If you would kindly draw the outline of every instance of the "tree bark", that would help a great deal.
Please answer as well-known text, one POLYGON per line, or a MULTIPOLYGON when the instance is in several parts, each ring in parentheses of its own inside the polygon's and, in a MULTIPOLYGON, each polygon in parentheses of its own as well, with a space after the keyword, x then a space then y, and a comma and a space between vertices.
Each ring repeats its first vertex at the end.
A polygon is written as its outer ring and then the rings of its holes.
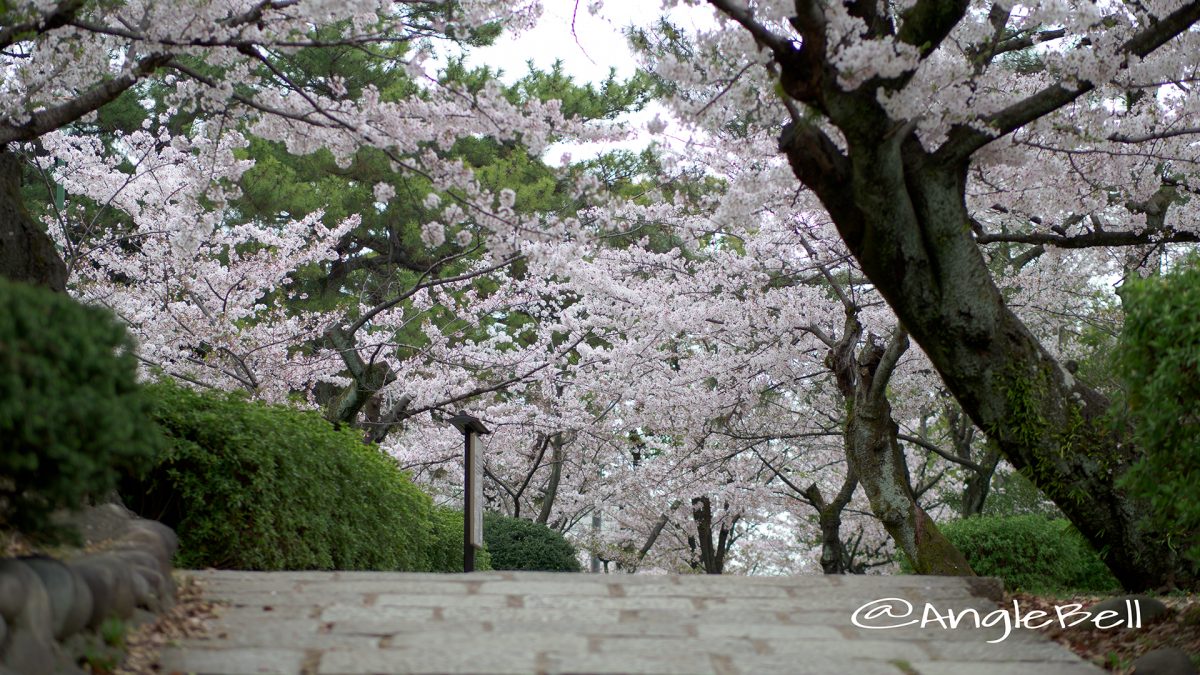
POLYGON ((905 459, 897 437, 899 430, 886 395, 886 385, 896 364, 908 345, 907 335, 898 328, 885 349, 872 334, 855 358, 855 350, 862 328, 853 312, 848 309, 846 328, 840 341, 830 353, 828 363, 833 369, 840 389, 847 403, 847 418, 845 432, 845 448, 850 470, 862 485, 875 515, 882 523, 899 550, 906 556, 918 574, 973 577, 974 573, 964 555, 949 542, 917 502, 912 490, 905 459))
POLYGON ((0 146, 0 275, 9 279, 47 288, 65 294, 67 277, 66 266, 57 251, 53 241, 30 216, 24 205, 21 193, 22 162, 15 154, 4 146, 0 146))
POLYGON ((732 529, 736 524, 736 517, 730 525, 721 524, 714 542, 713 516, 710 499, 706 496, 692 498, 693 517, 697 527, 697 537, 689 537, 689 545, 694 555, 699 548, 699 558, 693 562, 693 568, 701 569, 707 574, 722 575, 726 555, 733 542, 732 529))
POLYGON ((551 471, 546 488, 543 495, 541 506, 536 522, 544 525, 548 523, 556 497, 561 477, 561 468, 563 460, 563 452, 564 440, 561 433, 557 433, 551 438, 550 443, 552 448, 551 461, 551 471))
POLYGON ((849 503, 858 484, 857 478, 850 469, 839 492, 830 502, 826 502, 815 483, 806 488, 804 496, 817 510, 819 527, 821 531, 822 552, 820 562, 824 574, 845 574, 854 572, 853 556, 841 538, 841 515, 845 507, 849 503))

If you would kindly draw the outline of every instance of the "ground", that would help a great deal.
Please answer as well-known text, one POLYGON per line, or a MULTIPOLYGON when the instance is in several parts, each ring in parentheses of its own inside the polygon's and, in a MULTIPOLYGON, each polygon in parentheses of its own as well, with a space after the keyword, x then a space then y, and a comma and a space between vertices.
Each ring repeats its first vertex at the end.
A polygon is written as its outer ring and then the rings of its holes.
MULTIPOLYGON (((1130 663, 1139 656, 1155 649, 1166 647, 1178 648, 1189 654, 1200 670, 1200 595, 1176 595, 1158 596, 1171 611, 1164 619, 1138 629, 1099 630, 1094 628, 1088 630, 1078 627, 1064 630, 1054 625, 1042 630, 1045 634, 1085 659, 1106 669, 1124 675, 1130 672, 1130 663)), ((1009 606, 1015 598, 1023 609, 1051 611, 1053 606, 1079 602, 1085 605, 1103 599, 1098 596, 1037 596, 1023 593, 1005 596, 1009 606)))

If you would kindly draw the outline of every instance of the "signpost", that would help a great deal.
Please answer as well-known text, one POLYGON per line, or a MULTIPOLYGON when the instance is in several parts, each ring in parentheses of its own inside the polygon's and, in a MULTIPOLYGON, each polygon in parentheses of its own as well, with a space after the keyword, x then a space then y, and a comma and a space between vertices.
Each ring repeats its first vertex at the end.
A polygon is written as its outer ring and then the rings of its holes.
POLYGON ((482 503, 482 462, 479 436, 491 433, 480 420, 461 411, 448 421, 464 435, 464 572, 474 572, 475 549, 483 547, 482 503))

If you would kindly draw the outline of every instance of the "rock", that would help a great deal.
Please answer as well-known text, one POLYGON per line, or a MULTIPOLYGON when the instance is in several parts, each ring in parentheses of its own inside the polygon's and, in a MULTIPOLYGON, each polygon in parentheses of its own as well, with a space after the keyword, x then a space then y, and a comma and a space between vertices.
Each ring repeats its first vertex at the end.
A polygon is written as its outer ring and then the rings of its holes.
POLYGON ((28 557, 21 560, 40 577, 48 595, 52 611, 55 637, 61 639, 80 630, 86 626, 92 613, 92 604, 91 593, 83 579, 74 571, 61 562, 47 557, 28 557))
POLYGON ((122 554, 129 553, 136 553, 147 558, 154 569, 163 570, 170 570, 171 558, 166 544, 158 534, 144 529, 136 529, 129 532, 114 544, 114 550, 122 554))
POLYGON ((168 581, 171 577, 165 577, 157 571, 139 567, 134 570, 135 586, 135 594, 138 606, 157 612, 169 607, 173 603, 174 595, 173 584, 168 581))
POLYGON ((50 600, 40 577, 24 562, 11 559, 0 560, 0 576, 13 576, 26 590, 21 608, 12 618, 7 620, 8 642, 0 661, 0 665, 25 675, 39 675, 53 673, 58 654, 53 631, 54 623, 50 600))
POLYGON ((139 519, 133 523, 131 527, 134 532, 148 532, 157 536, 163 544, 169 560, 178 549, 178 538, 175 532, 171 528, 164 524, 155 520, 139 519))
POLYGON ((58 659, 58 652, 55 642, 47 635, 38 635, 30 631, 14 631, 0 662, 3 666, 23 675, 50 675, 56 671, 55 664, 58 659))
POLYGON ((1149 652, 1133 661, 1131 672, 1135 675, 1196 675, 1197 671, 1188 655, 1183 651, 1177 648, 1161 648, 1149 652))
POLYGON ((87 544, 119 538, 130 529, 130 524, 136 516, 122 505, 115 503, 110 503, 88 508, 67 517, 65 522, 76 527, 87 544))
POLYGON ((1114 617, 1107 618, 1101 622, 1104 627, 1131 627, 1131 623, 1137 620, 1139 608, 1140 608, 1141 627, 1150 624, 1162 617, 1168 612, 1168 608, 1160 601, 1144 595, 1137 594, 1119 596, 1102 601, 1091 606, 1088 611, 1092 613, 1093 621, 1099 612, 1106 611, 1118 611, 1122 623, 1117 624, 1118 618, 1114 617))
POLYGON ((7 619, 12 619, 20 612, 24 605, 25 598, 27 594, 27 587, 15 571, 8 571, 0 566, 0 617, 7 619))
MULTIPOLYGON (((145 550, 137 549, 112 550, 111 554, 119 558, 132 567, 163 572, 164 568, 160 560, 156 555, 145 550)), ((166 571, 170 570, 170 566, 166 566, 166 571)))
POLYGON ((72 561, 70 565, 82 576, 91 591, 93 598, 93 610, 87 626, 97 628, 103 620, 111 616, 126 618, 131 615, 136 603, 132 577, 133 573, 127 562, 112 554, 97 554, 82 557, 72 561))

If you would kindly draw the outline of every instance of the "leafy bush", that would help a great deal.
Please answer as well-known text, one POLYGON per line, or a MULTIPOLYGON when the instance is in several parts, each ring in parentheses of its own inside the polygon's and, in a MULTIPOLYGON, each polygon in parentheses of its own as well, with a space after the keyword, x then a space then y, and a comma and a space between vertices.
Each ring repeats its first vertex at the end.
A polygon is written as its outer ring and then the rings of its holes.
POLYGON ((1132 424, 1137 447, 1145 454, 1122 479, 1121 485, 1150 504, 1152 524, 1163 531, 1163 537, 1200 564, 1200 475, 1200 287, 1200 265, 1194 264, 1165 277, 1131 281, 1122 287, 1121 295, 1126 313, 1119 344, 1113 356, 1116 368, 1125 386, 1128 420, 1132 424))
POLYGON ((339 569, 422 570, 428 568, 431 500, 399 471, 394 461, 374 446, 364 445, 356 430, 337 431, 316 413, 244 400, 233 394, 199 393, 165 382, 150 387, 157 400, 154 413, 169 437, 169 446, 143 480, 124 486, 126 502, 143 515, 160 519, 177 529, 181 542, 177 562, 180 566, 267 570, 290 569, 339 569))
POLYGON ((1007 589, 1037 592, 1086 591, 1102 592, 1119 589, 1119 584, 1087 541, 1064 519, 1048 519, 1036 514, 1004 517, 979 516, 938 525, 942 532, 967 558, 973 570, 979 575, 999 577, 1003 580, 1007 589))
MULTIPOLYGON (((427 565, 422 571, 439 572, 462 572, 464 561, 463 555, 464 521, 462 511, 449 507, 435 506, 432 515, 432 535, 427 556, 427 565)), ((491 570, 489 552, 486 547, 475 552, 475 570, 491 570)))
POLYGON ((121 473, 139 468, 160 446, 159 435, 148 413, 149 403, 136 379, 137 366, 132 342, 124 327, 107 310, 81 305, 64 295, 0 278, 0 529, 18 530, 35 539, 55 541, 70 533, 53 526, 49 517, 56 509, 81 507, 89 496, 100 496, 114 489, 121 473))
POLYGON ((498 570, 532 570, 578 572, 580 567, 574 547, 558 532, 542 524, 489 512, 484 514, 484 541, 490 553, 492 568, 498 570))

